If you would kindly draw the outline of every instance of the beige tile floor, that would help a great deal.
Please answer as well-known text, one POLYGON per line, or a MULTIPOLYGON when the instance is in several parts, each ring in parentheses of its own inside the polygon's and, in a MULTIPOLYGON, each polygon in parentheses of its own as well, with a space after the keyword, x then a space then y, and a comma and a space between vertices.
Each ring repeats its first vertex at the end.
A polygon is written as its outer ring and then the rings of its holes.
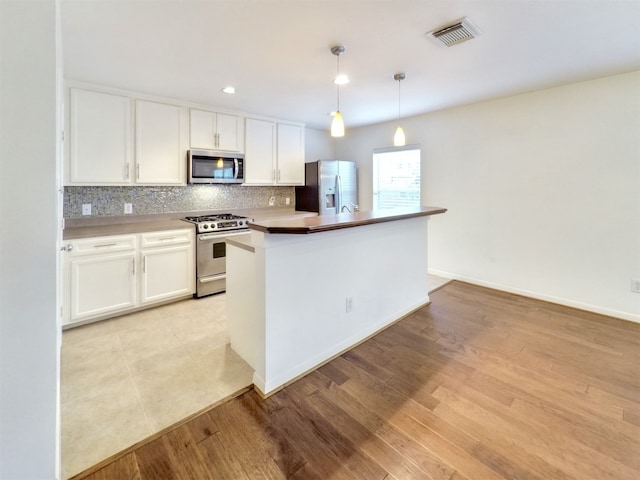
MULTIPOLYGON (((226 324, 225 294, 194 300, 187 300, 65 331, 63 335, 61 377, 62 453, 63 478, 69 478, 116 453, 251 384, 253 372, 249 366, 228 347, 229 337, 226 324)), ((430 292, 450 280, 429 275, 430 292)))
POLYGON ((191 299, 65 331, 63 335, 61 377, 62 453, 63 478, 68 478, 147 437, 232 394, 252 383, 252 369, 228 346, 229 338, 226 325, 225 298, 224 294, 196 300, 191 299))

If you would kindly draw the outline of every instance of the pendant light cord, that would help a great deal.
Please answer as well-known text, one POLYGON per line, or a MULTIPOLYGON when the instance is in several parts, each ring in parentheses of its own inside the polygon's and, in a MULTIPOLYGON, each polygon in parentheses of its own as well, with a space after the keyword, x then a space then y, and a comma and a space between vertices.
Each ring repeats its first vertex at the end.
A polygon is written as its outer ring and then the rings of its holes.
POLYGON ((396 73, 393 78, 398 82, 398 123, 400 126, 401 112, 401 81, 405 79, 407 74, 403 73, 396 73))
POLYGON ((401 86, 401 80, 398 80, 398 125, 400 125, 401 111, 400 112, 401 106, 400 108, 401 96, 400 90, 401 86))
MULTIPOLYGON (((340 85, 341 84, 337 83, 337 111, 340 111, 340 85)), ((338 79, 340 75, 340 61, 339 63, 340 54, 336 54, 337 60, 337 75, 336 79, 338 79)))

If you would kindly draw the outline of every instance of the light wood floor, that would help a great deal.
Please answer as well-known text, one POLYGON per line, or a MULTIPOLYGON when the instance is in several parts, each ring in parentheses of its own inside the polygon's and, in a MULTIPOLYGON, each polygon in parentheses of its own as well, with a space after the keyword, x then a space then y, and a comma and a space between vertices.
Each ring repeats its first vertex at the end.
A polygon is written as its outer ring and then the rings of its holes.
POLYGON ((84 475, 92 479, 382 479, 517 480, 531 479, 628 480, 640 478, 640 325, 453 281, 430 295, 433 303, 264 401, 252 390, 191 420, 111 461, 101 469, 84 475))

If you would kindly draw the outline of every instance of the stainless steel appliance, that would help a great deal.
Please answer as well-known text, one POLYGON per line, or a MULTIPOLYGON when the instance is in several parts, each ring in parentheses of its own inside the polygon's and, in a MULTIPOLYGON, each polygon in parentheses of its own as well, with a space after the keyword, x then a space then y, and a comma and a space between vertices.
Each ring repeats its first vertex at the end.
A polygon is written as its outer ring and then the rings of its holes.
POLYGON ((226 239, 234 236, 245 235, 249 232, 248 224, 254 219, 230 214, 215 214, 211 215, 185 217, 184 220, 195 224, 197 233, 196 238, 196 298, 225 291, 226 287, 226 239))
POLYGON ((188 183, 192 184, 239 183, 244 183, 244 155, 240 153, 211 151, 212 150, 189 150, 188 155, 188 183))
POLYGON ((305 164, 305 186, 295 187, 295 209, 301 211, 312 211, 321 214, 332 214, 358 211, 358 204, 357 168, 355 162, 336 160, 319 160, 305 164))

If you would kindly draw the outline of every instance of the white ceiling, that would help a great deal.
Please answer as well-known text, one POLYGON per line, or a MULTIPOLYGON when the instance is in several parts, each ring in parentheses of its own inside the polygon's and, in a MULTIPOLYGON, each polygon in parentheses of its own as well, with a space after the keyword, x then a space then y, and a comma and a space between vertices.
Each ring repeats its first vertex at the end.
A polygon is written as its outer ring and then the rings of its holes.
POLYGON ((327 114, 336 107, 336 88, 332 81, 336 73, 336 57, 329 52, 332 45, 341 44, 348 48, 340 58, 341 71, 348 74, 352 81, 341 89, 341 108, 347 128, 396 119, 398 87, 392 75, 405 71, 407 78, 402 83, 402 116, 407 116, 464 104, 640 69, 640 1, 604 0, 383 1, 267 0, 170 0, 60 0, 65 77, 144 93, 304 122, 311 127, 328 128, 331 119, 327 114), (425 33, 465 16, 484 32, 479 38, 448 48, 439 47, 425 37, 425 33), (222 94, 221 88, 230 84, 237 88, 237 95, 222 94))

